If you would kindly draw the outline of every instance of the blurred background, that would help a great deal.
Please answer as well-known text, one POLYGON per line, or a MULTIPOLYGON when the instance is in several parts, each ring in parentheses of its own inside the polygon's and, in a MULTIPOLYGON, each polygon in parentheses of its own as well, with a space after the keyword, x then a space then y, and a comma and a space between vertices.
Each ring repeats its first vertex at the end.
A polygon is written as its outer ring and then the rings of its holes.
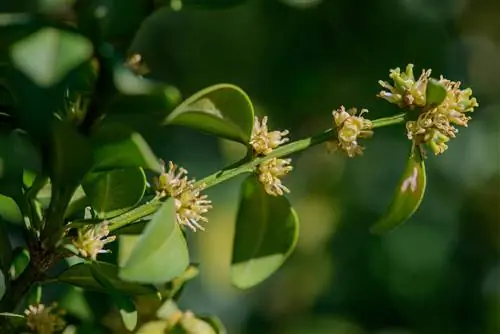
MULTIPOLYGON (((200 263, 201 275, 189 284, 180 300, 181 307, 200 313, 211 313, 219 316, 231 334, 267 333, 272 334, 361 334, 365 333, 386 334, 500 334, 500 87, 500 1, 489 0, 247 0, 234 7, 210 10, 184 7, 178 12, 167 6, 157 11, 141 24, 145 0, 109 0, 100 2, 111 14, 108 31, 119 37, 137 29, 128 52, 141 54, 154 78, 175 85, 185 97, 209 85, 225 82, 239 85, 249 94, 259 115, 268 115, 272 129, 289 129, 293 140, 312 135, 331 127, 331 112, 341 105, 370 109, 369 118, 389 116, 399 112, 396 108, 375 96, 380 90, 377 80, 387 80, 389 69, 414 63, 416 75, 424 68, 432 68, 434 76, 443 75, 471 87, 480 102, 467 129, 462 129, 444 155, 427 159, 428 181, 427 195, 415 216, 401 228, 385 236, 372 236, 368 229, 386 210, 411 148, 403 125, 376 130, 362 158, 348 159, 339 154, 327 154, 324 145, 293 156, 294 171, 284 181, 292 191, 290 198, 300 217, 301 232, 297 249, 285 265, 272 277, 256 288, 243 292, 231 287, 228 279, 231 250, 241 177, 207 190, 214 204, 207 232, 190 235, 193 261, 200 263)), ((148 138, 158 155, 186 167, 197 178, 210 174, 240 158, 243 153, 238 145, 183 128, 170 127, 148 138)), ((58 8, 68 1, 46 1, 47 10, 58 8)), ((183 1, 172 1, 176 7, 183 1)))

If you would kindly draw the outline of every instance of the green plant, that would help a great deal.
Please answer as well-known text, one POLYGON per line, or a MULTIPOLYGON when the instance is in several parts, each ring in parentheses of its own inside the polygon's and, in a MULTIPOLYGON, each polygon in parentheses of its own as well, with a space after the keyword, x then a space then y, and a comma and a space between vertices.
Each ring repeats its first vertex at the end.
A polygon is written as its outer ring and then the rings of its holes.
POLYGON ((298 237, 298 219, 285 195, 290 192, 281 179, 292 171, 291 155, 322 143, 353 158, 363 153, 359 139, 368 139, 381 127, 405 124, 411 146, 408 163, 387 214, 373 226, 374 233, 383 233, 400 225, 416 211, 424 195, 426 183, 425 166, 426 146, 435 154, 444 153, 448 141, 456 136, 456 125, 466 126, 471 112, 478 105, 469 88, 461 91, 460 84, 443 78, 433 80, 427 70, 416 80, 411 64, 402 73, 399 68, 389 72, 393 83, 380 82, 384 90, 378 96, 401 108, 400 114, 372 120, 366 118, 367 110, 346 109, 342 106, 333 112, 331 123, 322 134, 290 142, 287 131, 269 131, 266 117, 256 118, 250 98, 238 87, 228 84, 211 86, 182 101, 174 87, 148 79, 145 66, 137 54, 121 60, 120 47, 110 44, 105 30, 95 30, 97 16, 88 19, 86 10, 97 9, 85 7, 77 11, 78 17, 73 26, 47 16, 33 17, 33 22, 15 21, 6 32, 9 46, 2 59, 1 88, 6 98, 2 100, 1 123, 0 234, 1 243, 0 262, 0 332, 30 330, 40 334, 64 330, 66 324, 57 305, 47 306, 42 303, 42 291, 50 284, 63 283, 108 294, 119 310, 125 327, 143 333, 221 333, 225 331, 216 319, 179 310, 175 303, 185 283, 198 274, 196 266, 190 263, 185 233, 205 229, 205 213, 213 207, 203 191, 241 174, 249 174, 241 188, 241 200, 236 222, 231 272, 232 283, 242 290, 257 285, 278 269, 292 252, 298 237), (239 161, 198 181, 188 179, 187 171, 170 162, 165 166, 148 145, 142 135, 151 129, 170 125, 180 125, 240 143, 247 148, 247 154, 239 161), (99 262, 98 258, 121 234, 141 234, 126 263, 118 265, 116 259, 99 262), (135 306, 139 298, 155 299, 157 320, 142 323, 135 306), (22 248, 12 249, 9 235, 21 228, 25 243, 22 248), (153 174, 151 185, 145 172, 153 174))

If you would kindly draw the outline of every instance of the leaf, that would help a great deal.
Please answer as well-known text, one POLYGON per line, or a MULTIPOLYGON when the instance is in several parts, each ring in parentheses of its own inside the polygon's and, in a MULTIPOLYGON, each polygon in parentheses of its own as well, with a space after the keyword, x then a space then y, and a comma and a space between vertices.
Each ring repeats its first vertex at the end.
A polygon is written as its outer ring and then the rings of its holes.
POLYGON ((406 168, 402 176, 387 213, 371 228, 372 233, 381 234, 389 231, 401 225, 413 215, 418 208, 424 196, 426 185, 426 174, 424 161, 420 149, 414 145, 411 152, 406 168))
POLYGON ((217 9, 219 8, 230 7, 234 6, 239 5, 246 1, 247 0, 180 0, 183 6, 193 6, 210 9, 211 8, 217 9))
POLYGON ((6 292, 6 285, 7 285, 5 276, 3 273, 2 268, 0 268, 0 302, 4 296, 6 292))
POLYGON ((161 173, 162 171, 162 167, 158 159, 142 136, 138 133, 132 133, 126 137, 120 140, 106 141, 108 142, 99 141, 94 144, 94 159, 95 163, 93 167, 93 171, 98 171, 130 167, 139 167, 146 168, 154 172, 161 173))
POLYGON ((181 312, 174 300, 168 299, 157 309, 156 316, 160 319, 164 320, 168 320, 173 316, 181 312))
POLYGON ((109 281, 106 275, 101 272, 99 264, 95 262, 91 264, 91 272, 96 281, 99 283, 112 298, 118 308, 124 325, 127 330, 133 331, 137 325, 138 317, 137 311, 134 304, 133 300, 129 297, 122 294, 117 290, 116 290, 114 285, 109 281))
POLYGON ((187 333, 208 334, 216 334, 215 328, 212 327, 212 325, 205 321, 194 316, 192 317, 184 317, 181 319, 181 323, 182 327, 187 333))
POLYGON ((144 324, 140 327, 136 334, 164 334, 167 327, 167 322, 163 321, 159 321, 158 320, 154 321, 151 321, 144 324))
POLYGON ((174 124, 181 125, 193 128, 203 132, 246 144, 249 142, 252 130, 254 115, 253 106, 249 98, 245 92, 236 86, 228 84, 219 84, 207 88, 198 92, 181 103, 168 117, 165 122, 167 124, 174 124))
POLYGON ((189 264, 189 257, 187 245, 181 230, 176 222, 175 215, 175 206, 173 198, 169 198, 154 215, 152 219, 139 238, 129 257, 118 275, 123 280, 154 284, 160 284, 165 283, 179 276, 185 271, 189 264))
POLYGON ((46 27, 41 29, 16 43, 11 48, 10 53, 14 66, 28 77, 40 87, 49 87, 58 83, 70 71, 92 56, 92 45, 90 41, 81 35, 67 31, 57 29, 50 27, 46 27))
POLYGON ((256 176, 250 176, 242 183, 241 198, 236 224, 233 248, 231 271, 231 280, 234 285, 241 289, 249 288, 263 281, 281 267, 295 247, 298 237, 298 218, 287 199, 282 196, 276 197, 267 194, 258 180, 256 176))
POLYGON ((16 224, 23 224, 23 215, 19 207, 16 203, 15 200, 10 197, 5 196, 0 194, 0 217, 4 220, 11 223, 16 224))
MULTIPOLYGON (((91 272, 91 263, 79 263, 67 269, 56 279, 60 282, 69 284, 89 290, 103 292, 102 286, 96 281, 91 272)), ((137 284, 137 283, 126 282, 118 278, 118 272, 119 270, 117 266, 103 262, 98 262, 100 271, 103 273, 115 288, 117 290, 124 294, 131 295, 136 295, 155 294, 156 290, 153 286, 137 284)))
POLYGON ((447 90, 444 84, 439 81, 435 79, 431 78, 427 83, 426 92, 426 106, 437 107, 443 102, 447 95, 447 90))
POLYGON ((144 194, 146 187, 146 180, 144 172, 141 168, 125 168, 106 172, 100 172, 89 174, 83 183, 83 187, 93 209, 97 212, 99 217, 104 219, 116 216, 129 210, 140 202, 144 194))
POLYGON ((27 267, 30 261, 30 255, 29 251, 25 248, 18 248, 14 250, 12 258, 12 263, 10 264, 9 273, 10 279, 13 280, 17 279, 27 267))
POLYGON ((204 321, 210 325, 214 330, 216 334, 227 334, 227 331, 223 324, 218 317, 212 316, 199 316, 198 318, 204 321))
MULTIPOLYGON (((8 231, 4 220, 0 218, 0 271, 7 272, 9 268, 10 264, 12 260, 12 248, 10 240, 8 231)), ((1 213, 1 206, 0 211, 1 213)))

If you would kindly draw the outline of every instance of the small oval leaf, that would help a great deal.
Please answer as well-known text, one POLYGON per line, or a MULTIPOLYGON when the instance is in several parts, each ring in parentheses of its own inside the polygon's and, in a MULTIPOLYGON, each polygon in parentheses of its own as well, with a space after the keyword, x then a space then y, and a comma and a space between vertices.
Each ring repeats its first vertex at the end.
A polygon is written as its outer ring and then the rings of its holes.
POLYGON ((87 176, 83 184, 83 187, 92 207, 97 213, 99 217, 104 219, 116 216, 127 211, 139 203, 143 196, 146 188, 146 180, 144 172, 141 168, 125 168, 106 172, 91 173, 87 176))
POLYGON ((252 175, 245 180, 242 185, 241 198, 236 224, 233 249, 231 272, 231 281, 237 287, 243 289, 249 288, 263 281, 279 269, 294 249, 298 238, 298 218, 286 197, 281 196, 277 197, 268 195, 263 188, 257 177, 252 175))
POLYGON ((427 83, 426 92, 426 106, 435 107, 439 106, 443 102, 447 95, 447 90, 444 84, 435 79, 431 78, 427 83))
POLYGON ((11 280, 16 280, 22 273, 27 267, 30 261, 30 254, 27 248, 18 248, 13 251, 12 262, 10 265, 9 272, 9 276, 11 280))
POLYGON ((426 174, 424 161, 420 148, 413 145, 410 156, 405 170, 400 181, 388 211, 371 229, 372 233, 381 234, 389 231, 401 225, 413 215, 418 208, 424 196, 426 185, 426 174))
MULTIPOLYGON (((79 263, 65 270, 57 279, 58 281, 89 290, 101 292, 104 291, 101 285, 95 279, 91 271, 91 263, 79 263)), ((100 271, 102 272, 117 290, 124 294, 131 295, 138 295, 153 294, 157 293, 156 289, 153 286, 137 284, 137 283, 126 282, 118 278, 118 272, 119 270, 117 266, 103 262, 98 262, 100 271)))
POLYGON ((119 277, 124 280, 144 283, 157 284, 165 283, 181 275, 187 268, 189 264, 189 258, 187 245, 181 230, 176 222, 175 215, 175 204, 173 199, 169 198, 154 215, 152 219, 147 225, 137 242, 129 257, 120 271, 119 277))
POLYGON ((181 103, 167 118, 165 123, 181 125, 193 128, 205 133, 212 134, 224 138, 246 144, 250 140, 253 124, 254 112, 252 103, 246 93, 238 87, 230 84, 219 84, 207 88, 198 92, 181 103))

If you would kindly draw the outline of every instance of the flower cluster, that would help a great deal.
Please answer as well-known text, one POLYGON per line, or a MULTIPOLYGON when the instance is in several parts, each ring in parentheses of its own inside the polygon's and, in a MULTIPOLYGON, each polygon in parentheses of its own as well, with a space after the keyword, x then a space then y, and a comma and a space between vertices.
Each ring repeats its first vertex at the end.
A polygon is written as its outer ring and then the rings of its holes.
POLYGON ((109 222, 106 221, 98 224, 90 225, 90 224, 78 229, 77 236, 73 241, 73 244, 77 249, 81 256, 91 259, 95 261, 98 255, 98 254, 111 252, 109 250, 103 249, 105 245, 112 242, 116 239, 116 236, 109 236, 109 222))
POLYGON ((430 74, 430 70, 424 72, 417 82, 413 81, 412 67, 411 63, 407 68, 406 73, 400 73, 398 69, 391 71, 391 77, 394 81, 394 87, 385 82, 380 82, 384 88, 389 89, 389 92, 383 91, 378 95, 391 102, 403 107, 419 107, 419 113, 416 120, 411 120, 406 123, 407 137, 418 145, 424 143, 429 146, 435 155, 442 154, 448 147, 446 143, 451 139, 455 138, 458 131, 455 125, 467 127, 468 121, 472 118, 466 114, 473 111, 478 105, 476 98, 472 97, 472 90, 468 88, 463 90, 460 89, 461 83, 448 80, 441 76, 438 83, 446 89, 446 95, 441 103, 436 106, 426 106, 425 95, 430 74))
MULTIPOLYGON (((282 184, 281 178, 290 172, 293 168, 290 164, 292 159, 286 159, 272 158, 258 165, 257 170, 259 176, 259 180, 263 185, 265 190, 269 195, 276 196, 281 196, 291 191, 287 187, 282 184)), ((281 131, 275 131, 269 132, 267 125, 267 117, 264 116, 261 122, 256 116, 254 123, 253 131, 251 136, 250 143, 256 155, 268 155, 277 147, 289 141, 289 139, 285 137, 289 133, 287 130, 281 131)))
POLYGON ((207 199, 207 195, 201 195, 204 185, 196 185, 194 180, 188 180, 187 176, 188 172, 184 168, 179 168, 170 160, 168 172, 166 172, 164 167, 162 172, 159 177, 154 180, 154 185, 158 196, 161 197, 169 196, 174 198, 176 210, 176 222, 182 226, 186 226, 195 231, 198 229, 204 230, 203 226, 198 222, 208 222, 207 218, 203 216, 208 210, 212 208, 211 201, 207 199))
POLYGON ((34 332, 38 334, 52 334, 58 331, 63 330, 65 326, 65 322, 62 317, 66 313, 62 310, 56 311, 57 304, 54 303, 52 306, 46 306, 42 304, 29 305, 28 307, 24 312, 26 316, 27 322, 27 326, 34 332))
POLYGON ((256 155, 266 155, 272 152, 273 149, 289 141, 285 136, 289 134, 288 130, 280 131, 275 131, 269 132, 267 125, 268 117, 264 116, 261 122, 256 116, 254 122, 250 143, 256 155))
POLYGON ((379 83, 387 91, 382 91, 377 95, 389 102, 397 105, 402 108, 414 109, 416 107, 424 107, 426 104, 426 92, 427 84, 430 78, 431 70, 423 70, 419 78, 415 81, 413 70, 414 64, 408 64, 405 72, 401 72, 400 68, 392 69, 389 76, 393 81, 394 85, 392 85, 387 82, 380 80, 379 83))
POLYGON ((332 112, 334 125, 337 135, 337 139, 328 143, 334 149, 340 149, 346 153, 351 158, 362 154, 364 148, 358 143, 358 138, 370 138, 373 134, 371 122, 363 117, 363 114, 367 113, 368 109, 362 109, 360 113, 357 115, 357 108, 352 108, 346 111, 345 107, 341 106, 340 108, 332 112))

